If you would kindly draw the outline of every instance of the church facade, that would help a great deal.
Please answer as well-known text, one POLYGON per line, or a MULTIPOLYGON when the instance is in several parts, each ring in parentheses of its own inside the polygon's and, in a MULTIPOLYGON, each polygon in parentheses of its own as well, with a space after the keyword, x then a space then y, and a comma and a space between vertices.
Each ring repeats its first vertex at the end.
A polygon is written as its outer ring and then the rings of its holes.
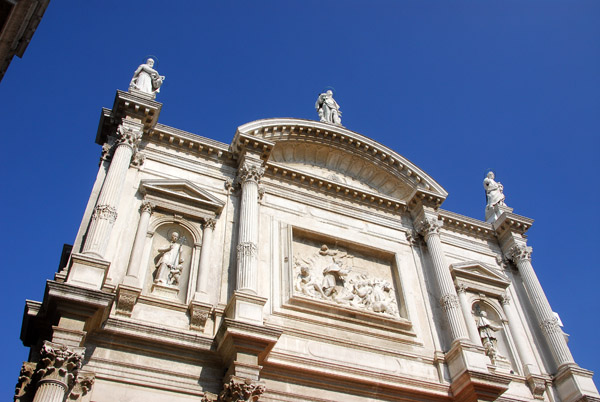
POLYGON ((61 269, 47 282, 43 301, 26 301, 21 338, 30 349, 29 361, 22 364, 14 399, 20 401, 330 401, 600 401, 591 373, 577 365, 535 274, 525 234, 534 221, 515 214, 503 202, 502 187, 488 174, 486 222, 441 209, 447 193, 431 176, 391 149, 342 126, 339 107, 330 94, 322 94, 317 104, 321 121, 294 119, 263 119, 239 126, 229 145, 158 123, 162 104, 154 99, 162 80, 149 63, 138 68, 129 91, 118 91, 112 109, 103 109, 95 142, 103 148, 100 168, 73 247, 65 252, 61 269))

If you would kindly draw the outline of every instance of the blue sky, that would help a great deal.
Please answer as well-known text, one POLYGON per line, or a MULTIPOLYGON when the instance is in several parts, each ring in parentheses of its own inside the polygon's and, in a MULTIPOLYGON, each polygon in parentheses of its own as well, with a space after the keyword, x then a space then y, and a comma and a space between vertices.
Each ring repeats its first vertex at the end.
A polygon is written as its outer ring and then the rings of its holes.
POLYGON ((0 238, 6 265, 0 293, 5 310, 4 325, 5 362, 2 366, 2 389, 10 396, 27 351, 18 340, 25 299, 42 300, 45 280, 54 277, 63 244, 73 241, 98 168, 100 147, 94 143, 101 107, 111 107, 116 89, 126 90, 133 71, 150 54, 158 56, 157 70, 167 77, 157 100, 163 103, 159 122, 229 144, 238 125, 261 118, 286 117, 318 119, 313 105, 320 90, 332 85, 343 112, 343 125, 395 149, 436 179, 450 194, 443 208, 482 220, 485 202, 482 181, 487 168, 493 168, 515 213, 536 219, 529 235, 535 269, 554 310, 560 314, 576 361, 584 368, 599 371, 600 359, 597 336, 600 301, 598 294, 599 205, 600 95, 600 1, 320 1, 198 2, 120 1, 86 2, 53 0, 23 58, 14 59, 0 85, 1 154, 3 229, 0 238))

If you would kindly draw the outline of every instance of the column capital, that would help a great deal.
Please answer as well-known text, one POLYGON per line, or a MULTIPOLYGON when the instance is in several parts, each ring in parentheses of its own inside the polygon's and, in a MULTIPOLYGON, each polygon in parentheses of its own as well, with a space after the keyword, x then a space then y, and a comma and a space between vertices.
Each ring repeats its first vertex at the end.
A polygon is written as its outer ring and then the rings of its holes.
POLYGON ((255 161, 244 160, 240 166, 238 170, 238 178, 241 183, 253 182, 258 184, 263 176, 265 172, 265 168, 254 162, 255 161))
POLYGON ((117 145, 125 144, 130 146, 131 148, 136 149, 140 142, 142 137, 143 131, 143 124, 130 120, 123 120, 121 124, 117 127, 116 134, 116 141, 117 145))
POLYGON ((426 215, 424 214, 414 222, 415 230, 420 234, 426 239, 433 234, 439 234, 439 229, 443 226, 443 222, 438 219, 437 215, 426 215))
POLYGON ((143 200, 140 207, 140 211, 141 213, 145 213, 152 214, 153 210, 155 207, 155 205, 149 201, 145 200, 143 200))
POLYGON ((256 381, 249 379, 233 376, 223 385, 223 391, 219 394, 218 401, 226 402, 249 401, 258 401, 260 397, 266 390, 265 384, 259 381, 256 381))
POLYGON ((217 222, 215 218, 209 218, 204 220, 203 227, 206 231, 206 229, 214 230, 216 226, 216 222, 217 222))
POLYGON ((504 293, 500 295, 499 298, 500 301, 503 306, 510 304, 512 300, 511 296, 508 293, 504 293))
POLYGON ((507 257, 515 263, 525 260, 531 260, 532 247, 530 247, 525 244, 515 244, 509 249, 507 253, 507 257))
POLYGON ((551 317, 540 321, 540 328, 541 328, 545 335, 551 335, 557 333, 562 334, 562 329, 561 329, 557 318, 555 317, 551 317))
POLYGON ((67 393, 74 385, 79 369, 81 368, 85 347, 74 347, 70 348, 62 344, 45 341, 41 350, 41 357, 36 369, 36 375, 40 377, 38 384, 42 382, 53 382, 62 386, 67 393))
POLYGON ((461 283, 457 285, 456 286, 456 290, 458 294, 462 293, 466 293, 467 289, 466 285, 462 283, 461 283))

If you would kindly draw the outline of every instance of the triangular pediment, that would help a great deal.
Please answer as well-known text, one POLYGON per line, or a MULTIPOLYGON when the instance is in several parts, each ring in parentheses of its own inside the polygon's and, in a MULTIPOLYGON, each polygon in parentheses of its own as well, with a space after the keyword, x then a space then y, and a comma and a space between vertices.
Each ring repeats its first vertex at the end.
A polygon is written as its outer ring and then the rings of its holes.
POLYGON ((451 273, 456 278, 461 278, 477 282, 490 284, 498 287, 505 288, 510 284, 509 278, 505 274, 486 263, 475 261, 466 262, 451 264, 451 273))
POLYGON ((208 210, 216 212, 220 212, 224 206, 224 202, 214 196, 209 192, 186 180, 142 180, 140 187, 140 191, 148 196, 157 199, 169 200, 194 207, 208 210))
POLYGON ((233 153, 240 152, 243 148, 252 146, 263 151, 261 157, 265 162, 268 169, 271 164, 277 169, 288 168, 296 175, 306 175, 307 180, 314 179, 327 183, 326 187, 340 185, 342 193, 347 188, 356 189, 366 192, 368 197, 372 194, 378 194, 391 200, 398 200, 405 203, 419 190, 425 191, 443 200, 447 195, 446 191, 432 178, 415 165, 394 151, 365 136, 340 126, 315 121, 298 119, 266 119, 248 123, 239 127, 231 147, 233 153), (256 139, 257 143, 252 144, 252 139, 256 139))

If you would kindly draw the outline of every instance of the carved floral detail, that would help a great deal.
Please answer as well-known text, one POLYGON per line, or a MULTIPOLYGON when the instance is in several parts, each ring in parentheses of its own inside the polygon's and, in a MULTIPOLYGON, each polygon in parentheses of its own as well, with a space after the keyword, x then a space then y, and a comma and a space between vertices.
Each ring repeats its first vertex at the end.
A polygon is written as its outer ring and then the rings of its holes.
POLYGON ((139 292, 129 290, 121 288, 119 288, 117 299, 116 313, 130 317, 139 295, 139 292))
POLYGON ((130 166, 138 167, 142 165, 145 161, 146 158, 144 153, 137 151, 133 154, 130 164, 132 165, 130 166))
POLYGON ((443 295, 440 299, 440 304, 443 309, 447 312, 452 309, 456 309, 459 308, 459 301, 457 296, 452 294, 445 294, 447 295, 443 295))
POLYGON ((73 388, 69 394, 67 400, 73 401, 77 401, 90 392, 93 385, 95 381, 95 376, 91 373, 86 373, 84 374, 80 373, 77 377, 74 384, 73 388))
POLYGON ((257 245, 255 243, 251 242, 242 242, 237 245, 237 250, 238 260, 239 260, 244 257, 255 256, 257 255, 258 251, 257 245))
POLYGON ((232 377, 228 382, 224 384, 223 391, 219 394, 218 401, 221 402, 253 402, 258 401, 261 395, 265 392, 266 388, 264 384, 247 379, 243 379, 238 377, 232 377))
POLYGON ((415 222, 415 230, 426 238, 433 234, 439 234, 439 229, 443 226, 443 222, 436 217, 423 217, 423 218, 415 222))
POLYGON ((540 400, 544 400, 544 393, 546 389, 546 383, 544 379, 539 377, 531 375, 527 377, 527 383, 529 387, 534 398, 540 400))
POLYGON ((15 389, 14 402, 23 402, 28 401, 32 399, 33 393, 35 387, 35 383, 32 383, 33 379, 33 375, 36 367, 36 363, 32 362, 24 362, 21 368, 17 383, 15 389))
POLYGON ((116 221, 117 217, 117 211, 115 207, 108 205, 97 205, 94 210, 92 217, 92 219, 101 219, 108 220, 112 225, 116 221))
POLYGON ((456 286, 456 289, 457 293, 466 293, 467 289, 466 285, 462 283, 456 286))
POLYGON ((294 290, 296 294, 316 299, 328 301, 349 307, 367 310, 371 312, 383 314, 399 318, 398 305, 392 284, 386 280, 368 275, 352 272, 352 256, 342 249, 331 249, 326 245, 322 245, 321 249, 313 256, 305 257, 298 256, 294 257, 294 290))
POLYGON ((82 363, 84 348, 70 348, 64 345, 45 341, 41 351, 41 358, 37 365, 35 376, 39 382, 53 382, 61 384, 65 389, 65 391, 68 391, 74 386, 77 375, 82 363))
POLYGON ((116 134, 116 143, 120 145, 121 144, 126 144, 130 146, 136 150, 141 140, 142 136, 142 130, 138 127, 125 122, 118 126, 116 134))
POLYGON ((257 165, 246 162, 239 168, 238 175, 238 179, 243 183, 250 182, 259 183, 265 172, 265 168, 257 165))
POLYGON ((145 213, 152 214, 154 207, 154 205, 149 201, 146 200, 142 201, 140 208, 140 212, 143 213, 145 213))
POLYGON ((508 254, 508 258, 512 260, 516 263, 519 261, 531 260, 532 247, 529 247, 525 245, 515 245, 509 250, 508 254))
POLYGON ((204 329, 209 317, 209 312, 210 311, 198 308, 193 308, 190 312, 190 329, 195 330, 202 332, 204 329))
POLYGON ((102 146, 100 161, 101 164, 103 162, 101 161, 106 161, 111 159, 114 152, 116 139, 114 136, 108 136, 106 141, 102 146))
POLYGON ((204 227, 205 231, 207 229, 214 230, 216 226, 216 219, 212 218, 211 218, 204 220, 204 227))
POLYGON ((499 299, 502 305, 506 305, 510 304, 512 300, 511 296, 507 293, 502 293, 504 294, 500 295, 499 299))
POLYGON ((555 333, 562 333, 560 326, 556 317, 550 317, 552 318, 547 318, 541 321, 540 323, 540 327, 545 334, 547 335, 551 335, 555 333))

